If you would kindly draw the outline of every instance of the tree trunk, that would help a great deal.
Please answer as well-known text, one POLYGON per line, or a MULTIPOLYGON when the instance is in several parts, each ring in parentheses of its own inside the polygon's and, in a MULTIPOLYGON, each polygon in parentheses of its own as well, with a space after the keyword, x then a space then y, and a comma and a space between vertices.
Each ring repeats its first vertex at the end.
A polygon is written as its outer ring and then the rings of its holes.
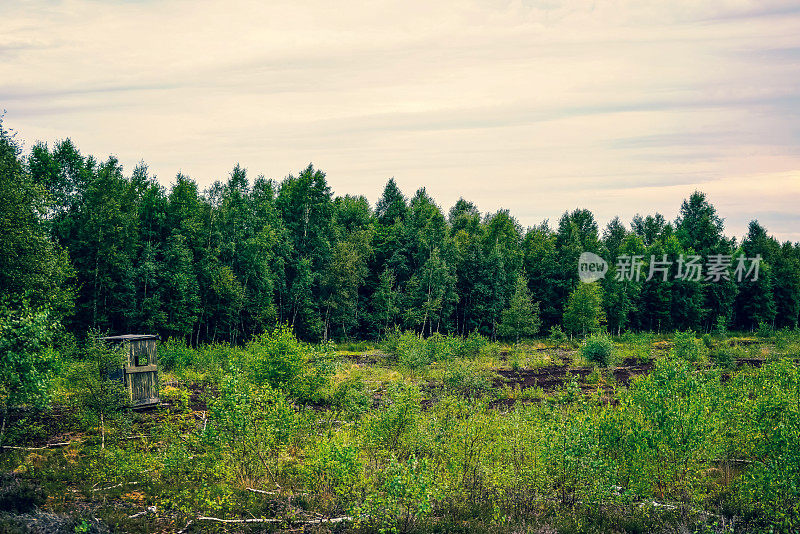
POLYGON ((103 449, 104 451, 105 441, 105 437, 104 416, 102 410, 100 413, 100 419, 101 441, 101 449, 103 449))

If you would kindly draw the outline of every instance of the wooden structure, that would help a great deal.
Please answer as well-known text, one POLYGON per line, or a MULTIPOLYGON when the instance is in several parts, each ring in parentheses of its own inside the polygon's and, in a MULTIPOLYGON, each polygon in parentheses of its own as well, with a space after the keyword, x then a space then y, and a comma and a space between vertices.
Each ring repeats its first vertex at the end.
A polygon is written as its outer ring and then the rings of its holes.
POLYGON ((144 334, 145 335, 128 335, 104 337, 104 341, 115 344, 122 344, 125 357, 123 368, 113 374, 122 380, 129 394, 132 407, 143 407, 159 403, 159 384, 158 377, 157 344, 161 336, 144 334))

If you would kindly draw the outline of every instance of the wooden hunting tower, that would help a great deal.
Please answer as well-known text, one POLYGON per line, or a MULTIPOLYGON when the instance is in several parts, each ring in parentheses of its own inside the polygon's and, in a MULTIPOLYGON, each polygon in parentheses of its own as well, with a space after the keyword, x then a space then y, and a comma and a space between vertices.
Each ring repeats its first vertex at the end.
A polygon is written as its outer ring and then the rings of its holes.
POLYGON ((159 403, 159 390, 157 352, 157 341, 161 338, 157 335, 128 335, 104 337, 104 341, 114 344, 122 344, 125 357, 122 369, 115 373, 123 382, 129 394, 132 407, 143 407, 159 403))

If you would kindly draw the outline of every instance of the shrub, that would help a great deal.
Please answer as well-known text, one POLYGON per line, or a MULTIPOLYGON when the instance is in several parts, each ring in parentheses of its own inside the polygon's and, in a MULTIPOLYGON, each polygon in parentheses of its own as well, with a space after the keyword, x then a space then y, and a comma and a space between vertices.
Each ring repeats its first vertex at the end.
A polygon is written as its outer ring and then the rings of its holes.
POLYGON ((246 352, 250 356, 246 361, 249 376, 256 385, 266 384, 284 391, 297 400, 315 400, 320 391, 328 382, 334 371, 329 346, 314 347, 298 341, 288 326, 282 325, 270 333, 264 334, 246 346, 246 352))
POLYGON ((161 391, 160 395, 163 400, 171 404, 177 411, 184 412, 188 412, 190 394, 187 390, 171 386, 168 386, 161 391))
POLYGON ((350 445, 341 445, 334 442, 320 441, 309 453, 303 468, 304 479, 309 488, 313 488, 323 501, 333 501, 333 503, 323 502, 323 507, 328 508, 330 512, 340 512, 354 502, 358 496, 358 487, 362 477, 363 466, 359 454, 358 448, 350 445), (331 509, 330 504, 339 504, 338 509, 331 509))
POLYGON ((360 415, 368 411, 372 404, 372 398, 365 384, 362 376, 358 375, 346 379, 335 385, 331 394, 330 404, 339 411, 348 413, 354 416, 360 415))
POLYGON ((421 410, 421 395, 419 390, 416 386, 392 385, 385 398, 386 405, 372 414, 364 423, 364 436, 369 448, 378 456, 388 457, 390 453, 397 453, 407 448, 408 442, 412 440, 416 432, 421 410))
POLYGON ((485 346, 489 345, 489 339, 485 336, 482 335, 475 330, 469 333, 469 335, 464 339, 463 348, 463 352, 458 355, 459 357, 466 358, 474 358, 480 355, 485 346))
POLYGON ((208 430, 211 436, 218 441, 219 450, 230 459, 226 464, 233 468, 237 477, 242 480, 258 480, 268 475, 275 481, 274 466, 280 467, 281 453, 302 429, 304 421, 284 392, 268 385, 256 386, 246 380, 238 370, 232 368, 220 385, 220 394, 212 403, 209 410, 211 424, 208 430))
POLYGON ((413 455, 405 461, 398 461, 393 457, 390 464, 383 474, 383 482, 376 493, 368 495, 363 510, 363 516, 379 525, 396 525, 403 532, 407 532, 413 528, 417 520, 428 516, 432 510, 434 497, 433 472, 429 467, 425 458, 418 459, 413 455))
POLYGON ((454 362, 446 369, 443 378, 444 385, 449 389, 468 397, 478 396, 489 390, 491 386, 491 381, 488 373, 471 362, 462 360, 454 362))
POLYGON ((550 332, 548 337, 548 341, 558 348, 565 344, 568 340, 567 336, 562 329, 560 325, 554 325, 550 328, 550 332))
POLYGON ((761 321, 759 324, 757 332, 757 336, 764 339, 769 338, 774 334, 774 330, 772 326, 767 322, 761 321))
POLYGON ((674 337, 673 342, 673 347, 671 352, 673 357, 693 362, 698 362, 703 360, 707 354, 708 350, 704 343, 696 337, 694 332, 690 329, 683 332, 677 332, 674 337))
POLYGON ((165 342, 160 344, 158 348, 159 363, 164 369, 168 370, 181 371, 193 365, 196 351, 187 345, 184 339, 177 338, 170 338, 165 342))
POLYGON ((607 366, 611 358, 613 351, 613 343, 610 337, 604 334, 593 334, 586 339, 581 348, 581 355, 589 361, 602 366, 607 366))
POLYGON ((721 315, 717 317, 716 324, 714 328, 714 334, 720 337, 724 338, 728 335, 727 324, 727 319, 721 315))
POLYGON ((393 326, 386 330, 382 341, 380 345, 383 351, 387 354, 396 358, 398 357, 398 355, 400 340, 403 334, 402 330, 398 326, 393 326))
POLYGON ((735 366, 737 358, 745 357, 744 350, 741 346, 724 343, 715 350, 710 353, 712 361, 718 366, 724 369, 731 369, 735 366))
POLYGON ((426 340, 422 339, 412 331, 406 331, 400 335, 397 345, 396 355, 400 364, 410 369, 417 369, 430 363, 426 340))
POLYGON ((435 361, 450 361, 463 350, 463 342, 462 338, 455 336, 451 337, 445 336, 437 332, 433 334, 423 341, 427 352, 427 363, 435 361))

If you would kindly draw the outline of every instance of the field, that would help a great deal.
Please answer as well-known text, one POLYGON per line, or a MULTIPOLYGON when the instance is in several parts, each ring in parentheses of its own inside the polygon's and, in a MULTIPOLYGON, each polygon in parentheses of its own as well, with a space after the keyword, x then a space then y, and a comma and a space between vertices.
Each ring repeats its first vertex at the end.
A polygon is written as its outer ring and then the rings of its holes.
POLYGON ((539 339, 507 346, 476 335, 466 338, 391 332, 382 343, 305 344, 296 340, 289 328, 279 328, 241 347, 209 344, 193 350, 174 340, 160 344, 162 405, 148 410, 128 411, 122 403, 95 403, 76 382, 62 379, 48 408, 9 411, 0 468, 5 475, 0 504, 12 512, 0 516, 1 531, 126 532, 593 532, 746 532, 795 531, 800 525, 800 380, 795 358, 800 351, 800 334, 786 329, 763 336, 632 334, 577 343, 564 339, 539 339))

